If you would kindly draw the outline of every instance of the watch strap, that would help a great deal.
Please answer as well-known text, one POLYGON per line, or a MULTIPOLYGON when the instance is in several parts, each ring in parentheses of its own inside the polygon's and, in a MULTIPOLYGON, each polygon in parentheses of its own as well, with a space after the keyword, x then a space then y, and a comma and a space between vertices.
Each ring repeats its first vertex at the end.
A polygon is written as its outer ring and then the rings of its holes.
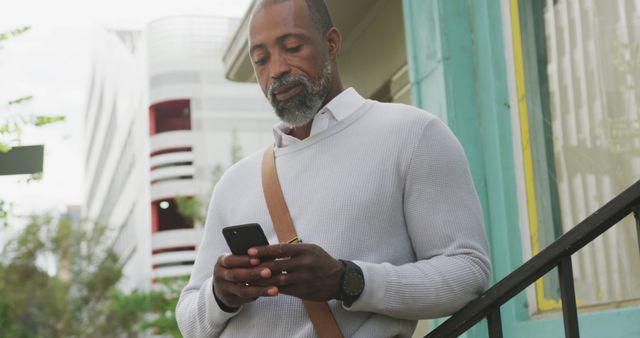
POLYGON ((364 289, 365 282, 362 270, 358 265, 353 262, 348 260, 339 260, 344 264, 345 268, 343 275, 341 278, 340 283, 339 294, 338 299, 342 301, 345 306, 349 307, 359 298, 362 293, 364 289), (350 274, 355 274, 362 280, 361 288, 357 294, 355 295, 350 294, 346 288, 346 284, 349 283, 348 278, 351 278, 350 274))

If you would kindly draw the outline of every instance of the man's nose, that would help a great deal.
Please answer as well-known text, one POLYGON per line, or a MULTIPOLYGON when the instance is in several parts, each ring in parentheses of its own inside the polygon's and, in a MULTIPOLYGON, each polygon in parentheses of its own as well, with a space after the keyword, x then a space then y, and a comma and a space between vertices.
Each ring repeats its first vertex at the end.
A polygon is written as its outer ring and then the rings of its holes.
POLYGON ((274 79, 280 78, 290 72, 290 67, 285 57, 280 53, 275 53, 272 57, 270 68, 271 76, 274 79))

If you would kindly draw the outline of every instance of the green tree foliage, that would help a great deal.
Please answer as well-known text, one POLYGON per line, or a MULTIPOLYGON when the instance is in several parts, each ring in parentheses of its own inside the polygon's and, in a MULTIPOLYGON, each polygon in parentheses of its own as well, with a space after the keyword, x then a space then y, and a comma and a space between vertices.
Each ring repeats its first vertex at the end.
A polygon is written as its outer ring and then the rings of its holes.
POLYGON ((111 291, 122 276, 117 255, 105 243, 106 227, 92 224, 74 224, 67 218, 58 218, 47 215, 43 216, 31 216, 25 228, 3 248, 0 263, 0 337, 116 337, 133 331, 131 327, 122 323, 112 321, 111 291))
MULTIPOLYGON (((183 217, 195 223, 203 224, 205 220, 207 204, 202 199, 197 196, 177 196, 175 199, 178 211, 183 217)), ((238 139, 237 130, 233 129, 231 133, 230 156, 231 166, 242 159, 242 148, 238 139)), ((211 173, 211 180, 212 184, 210 190, 206 195, 209 197, 218 182, 222 177, 227 168, 225 168, 222 164, 218 163, 214 167, 211 173)))
POLYGON ((15 111, 12 107, 25 104, 32 101, 33 97, 29 96, 10 101, 0 113, 0 152, 8 152, 12 146, 21 145, 21 140, 22 132, 24 128, 29 126, 40 127, 51 124, 64 121, 66 117, 62 116, 51 116, 30 114, 26 115, 15 111))
POLYGON ((30 26, 24 26, 5 32, 0 32, 0 49, 2 49, 2 43, 7 40, 11 38, 16 37, 30 30, 30 26))
MULTIPOLYGON (((5 153, 9 151, 12 146, 20 145, 22 132, 25 127, 30 126, 40 127, 46 125, 58 122, 64 121, 64 116, 53 116, 30 114, 24 114, 16 112, 17 107, 28 103, 34 99, 31 95, 11 100, 2 108, 0 108, 0 153, 5 153)), ((0 49, 4 48, 2 43, 9 39, 23 34, 31 28, 26 26, 5 32, 0 32, 0 49)))
POLYGON ((8 202, 1 199, 0 200, 0 230, 7 227, 10 216, 12 213, 12 204, 8 202))
POLYGON ((177 210, 183 217, 192 222, 202 224, 205 219, 205 212, 204 208, 203 203, 199 198, 192 196, 177 196, 175 199, 177 210))
MULTIPOLYGON (((15 111, 15 108, 21 105, 26 104, 32 100, 32 95, 10 100, 4 107, 0 106, 0 155, 9 151, 12 146, 21 144, 21 137, 23 128, 29 126, 41 127, 50 124, 64 121, 64 116, 53 116, 37 115, 31 114, 26 116, 15 111)), ((4 200, 0 199, 0 229, 6 228, 11 217, 12 213, 12 205, 4 200)), ((3 47, 2 43, 9 39, 21 35, 30 30, 29 25, 5 32, 0 32, 0 51, 3 47)), ((28 183, 34 180, 38 180, 42 178, 42 173, 37 173, 30 176, 26 181, 28 183)))
POLYGON ((181 338, 174 313, 181 289, 187 283, 185 278, 162 279, 156 282, 151 291, 136 291, 126 294, 116 287, 122 276, 120 259, 111 249, 106 226, 91 224, 74 224, 68 219, 49 216, 31 216, 25 228, 2 249, 0 263, 0 338, 63 337, 138 337, 144 332, 181 338))
POLYGON ((121 320, 130 320, 142 330, 148 330, 154 334, 175 337, 182 337, 179 330, 175 316, 175 311, 181 290, 187 282, 187 278, 165 278, 158 280, 152 291, 135 291, 129 294, 122 293, 121 291, 115 290, 112 294, 114 300, 113 304, 114 314, 121 320))
MULTIPOLYGON (((111 248, 107 227, 90 223, 74 224, 69 219, 47 215, 36 215, 28 218, 27 225, 0 250, 0 338, 63 337, 137 337, 147 331, 157 334, 180 337, 174 313, 180 290, 186 281, 182 279, 160 280, 152 291, 135 291, 127 295, 116 287, 122 276, 120 259, 111 248)), ((8 152, 12 146, 20 145, 22 129, 30 126, 39 127, 65 120, 63 116, 25 115, 16 111, 19 106, 29 103, 34 97, 26 96, 0 105, 0 152, 8 152)), ((0 230, 4 231, 18 218, 12 211, 12 205, 0 198, 0 230)), ((23 27, 7 32, 0 32, 0 50, 4 41, 27 32, 29 27, 23 27)))

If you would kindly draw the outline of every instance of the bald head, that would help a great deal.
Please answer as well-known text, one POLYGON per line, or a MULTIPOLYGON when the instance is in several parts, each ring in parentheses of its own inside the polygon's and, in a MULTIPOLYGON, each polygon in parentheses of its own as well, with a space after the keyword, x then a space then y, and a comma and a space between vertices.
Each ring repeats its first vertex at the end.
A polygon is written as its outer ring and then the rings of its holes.
POLYGON ((307 10, 314 27, 318 33, 323 34, 333 27, 333 23, 327 7, 324 0, 259 0, 253 12, 254 15, 268 6, 271 5, 289 1, 301 1, 306 3, 307 10))

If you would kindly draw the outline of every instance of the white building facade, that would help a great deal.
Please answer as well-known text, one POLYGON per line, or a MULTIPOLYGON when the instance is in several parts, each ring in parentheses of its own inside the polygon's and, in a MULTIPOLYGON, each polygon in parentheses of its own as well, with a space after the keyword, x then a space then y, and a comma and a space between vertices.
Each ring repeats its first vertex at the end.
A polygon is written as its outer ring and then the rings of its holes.
POLYGON ((149 169, 148 148, 148 119, 143 113, 146 109, 148 98, 145 90, 146 66, 144 62, 146 53, 141 31, 126 31, 104 30, 96 33, 94 59, 85 118, 85 188, 82 217, 110 225, 110 235, 115 237, 115 246, 123 261, 127 262, 124 266, 125 279, 123 285, 128 288, 146 286, 152 275, 151 257, 143 253, 151 251, 151 239, 148 233, 151 220, 148 204, 144 202, 149 200, 149 169))
POLYGON ((215 174, 232 164, 238 157, 260 149, 272 141, 271 127, 277 120, 256 84, 239 84, 225 80, 222 59, 224 42, 235 27, 235 19, 204 16, 178 16, 159 19, 150 23, 145 31, 105 31, 100 33, 86 114, 86 187, 83 216, 109 225, 113 229, 115 250, 124 262, 123 289, 145 289, 158 278, 187 276, 191 271, 203 225, 178 211, 176 198, 198 198, 206 207, 214 182, 215 174))

